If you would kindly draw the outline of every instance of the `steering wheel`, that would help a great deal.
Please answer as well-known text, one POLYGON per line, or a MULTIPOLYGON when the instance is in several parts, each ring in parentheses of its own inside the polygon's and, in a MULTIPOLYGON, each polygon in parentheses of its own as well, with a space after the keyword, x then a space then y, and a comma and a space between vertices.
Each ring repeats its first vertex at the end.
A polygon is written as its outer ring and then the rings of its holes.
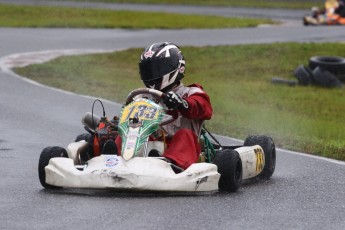
POLYGON ((139 88, 130 92, 128 96, 127 97, 126 101, 126 105, 133 101, 134 97, 141 94, 148 94, 154 96, 154 97, 163 98, 167 95, 166 94, 158 90, 146 88, 139 88))
MULTIPOLYGON (((134 98, 138 95, 142 94, 146 94, 151 95, 158 98, 165 98, 166 96, 166 94, 160 91, 155 89, 145 88, 139 88, 130 92, 126 99, 126 105, 133 101, 134 98)), ((174 118, 173 116, 167 114, 165 115, 169 117, 167 119, 163 119, 159 125, 162 126, 170 123, 176 120, 177 118, 178 117, 174 118)))

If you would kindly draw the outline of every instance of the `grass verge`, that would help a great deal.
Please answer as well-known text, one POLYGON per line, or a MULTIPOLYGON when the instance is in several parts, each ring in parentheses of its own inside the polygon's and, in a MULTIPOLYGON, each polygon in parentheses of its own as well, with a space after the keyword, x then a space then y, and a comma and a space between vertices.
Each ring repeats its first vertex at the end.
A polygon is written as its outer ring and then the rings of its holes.
POLYGON ((126 28, 139 29, 146 28, 174 29, 193 28, 197 29, 210 28, 223 28, 246 27, 254 27, 263 24, 272 24, 272 20, 264 19, 236 18, 232 18, 217 16, 189 15, 168 13, 150 12, 120 11, 92 9, 87 9, 64 7, 30 6, 18 6, 14 5, 0 4, 0 27, 47 27, 82 28, 126 28))
MULTIPOLYGON (((333 55, 342 56, 345 52, 344 44, 334 43, 301 44, 297 43, 278 43, 274 44, 224 46, 199 48, 195 47, 181 47, 187 62, 187 73, 184 80, 185 84, 196 82, 201 83, 210 96, 214 109, 214 117, 206 123, 212 132, 243 139, 249 134, 265 134, 273 137, 278 147, 314 154, 341 160, 345 160, 345 134, 344 130, 345 98, 344 89, 327 89, 313 86, 305 87, 299 86, 293 87, 271 84, 272 76, 278 76, 293 80, 292 72, 298 65, 303 64, 307 65, 309 57, 317 55, 333 55)), ((74 92, 108 99, 123 103, 128 93, 135 88, 143 86, 139 79, 137 62, 142 49, 131 49, 126 51, 104 54, 62 57, 47 63, 14 69, 17 73, 44 84, 74 92)))

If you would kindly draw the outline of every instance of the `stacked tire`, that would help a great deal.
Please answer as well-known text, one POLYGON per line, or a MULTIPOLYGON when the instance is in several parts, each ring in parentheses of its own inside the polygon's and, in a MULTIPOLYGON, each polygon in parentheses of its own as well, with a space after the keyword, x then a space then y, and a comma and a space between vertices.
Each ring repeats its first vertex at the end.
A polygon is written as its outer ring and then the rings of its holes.
POLYGON ((297 79, 299 84, 304 86, 311 85, 315 85, 323 87, 332 88, 337 88, 342 87, 345 80, 345 58, 341 57, 333 56, 314 56, 309 59, 309 65, 307 66, 301 65, 297 67, 294 71, 294 75, 297 79))
POLYGON ((314 56, 309 59, 309 67, 312 69, 314 69, 318 67, 324 70, 326 70, 337 76, 338 76, 344 80, 345 72, 345 59, 344 57, 330 56, 314 56))

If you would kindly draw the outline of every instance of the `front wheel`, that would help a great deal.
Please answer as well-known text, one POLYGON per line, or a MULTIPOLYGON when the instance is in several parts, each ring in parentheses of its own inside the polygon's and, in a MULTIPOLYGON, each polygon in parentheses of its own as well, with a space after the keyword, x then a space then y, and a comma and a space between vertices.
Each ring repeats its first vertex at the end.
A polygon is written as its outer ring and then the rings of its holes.
POLYGON ((276 160, 276 152, 275 145, 271 137, 266 136, 262 135, 254 135, 252 136, 248 136, 244 142, 244 146, 247 146, 260 145, 264 152, 265 156, 265 163, 263 171, 258 175, 258 178, 263 179, 269 179, 273 174, 275 170, 276 160))
POLYGON ((240 158, 239 153, 234 150, 227 149, 220 152, 218 152, 213 160, 213 164, 217 165, 218 169, 218 173, 221 175, 219 181, 218 185, 220 190, 223 191, 231 192, 235 192, 240 188, 242 181, 242 162, 240 158))
POLYGON ((55 189, 60 188, 46 183, 46 177, 45 168, 49 163, 50 159, 59 157, 63 157, 68 158, 68 156, 67 152, 64 148, 56 146, 52 146, 54 147, 47 147, 42 150, 39 160, 38 168, 39 178, 41 184, 44 188, 51 189, 55 189))

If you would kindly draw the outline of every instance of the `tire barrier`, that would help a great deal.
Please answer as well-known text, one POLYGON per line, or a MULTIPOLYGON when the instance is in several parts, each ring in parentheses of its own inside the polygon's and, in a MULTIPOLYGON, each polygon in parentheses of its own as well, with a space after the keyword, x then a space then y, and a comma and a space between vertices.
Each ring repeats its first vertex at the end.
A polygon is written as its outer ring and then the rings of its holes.
POLYGON ((299 84, 302 85, 306 86, 311 84, 313 79, 313 75, 312 70, 308 67, 303 66, 305 65, 299 65, 294 71, 294 75, 297 79, 299 84))
POLYGON ((314 85, 327 88, 342 88, 345 81, 345 58, 336 56, 314 56, 309 59, 309 66, 299 65, 293 72, 293 74, 297 80, 289 80, 276 77, 272 78, 272 84, 283 84, 291 86, 299 85, 304 86, 314 85))
POLYGON ((329 88, 333 88, 338 87, 338 88, 342 87, 343 84, 342 83, 336 76, 329 71, 319 66, 318 66, 313 70, 312 74, 313 72, 312 76, 314 84, 320 86, 329 88))
POLYGON ((319 67, 325 70, 327 70, 333 74, 338 75, 344 75, 345 73, 345 58, 341 57, 333 56, 314 56, 309 59, 309 67, 312 69, 316 69, 314 68, 319 67))

